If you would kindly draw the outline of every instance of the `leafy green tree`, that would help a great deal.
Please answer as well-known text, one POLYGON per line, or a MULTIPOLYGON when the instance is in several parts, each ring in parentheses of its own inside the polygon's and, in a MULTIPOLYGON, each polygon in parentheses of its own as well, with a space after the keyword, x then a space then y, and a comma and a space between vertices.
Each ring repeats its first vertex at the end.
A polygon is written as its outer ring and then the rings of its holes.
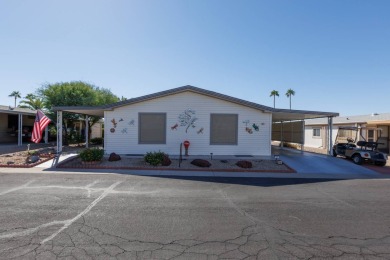
POLYGON ((285 95, 289 98, 290 106, 290 111, 291 109, 291 97, 295 95, 295 91, 290 88, 291 89, 288 89, 285 95))
POLYGON ((16 107, 16 104, 17 98, 21 98, 21 93, 18 91, 14 91, 8 96, 10 97, 14 97, 15 103, 14 102, 14 107, 16 107))
MULTIPOLYGON (((55 115, 51 107, 60 106, 98 106, 118 102, 119 98, 108 89, 98 87, 91 84, 80 81, 73 81, 71 82, 63 82, 51 84, 46 84, 39 88, 37 92, 39 96, 43 98, 45 105, 49 109, 48 115, 55 121, 55 115)), ((67 129, 73 126, 76 121, 83 119, 85 119, 85 115, 82 115, 64 112, 63 114, 65 137, 64 143, 67 143, 69 136, 67 129)), ((89 121, 89 137, 91 132, 91 127, 101 118, 92 116, 89 121)))
POLYGON ((44 104, 43 99, 31 93, 29 94, 27 94, 24 98, 24 100, 20 101, 20 103, 19 107, 24 108, 28 108, 33 110, 42 109, 44 108, 44 104))
POLYGON ((276 96, 279 97, 279 92, 275 90, 272 90, 270 94, 270 98, 271 97, 273 96, 274 100, 274 109, 275 107, 275 98, 276 96))

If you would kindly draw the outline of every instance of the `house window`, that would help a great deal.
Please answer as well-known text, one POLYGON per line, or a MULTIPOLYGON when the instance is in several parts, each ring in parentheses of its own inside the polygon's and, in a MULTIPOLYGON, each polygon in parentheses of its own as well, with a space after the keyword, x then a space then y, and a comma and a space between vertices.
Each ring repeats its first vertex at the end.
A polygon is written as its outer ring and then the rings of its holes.
POLYGON ((139 144, 166 144, 166 113, 139 113, 139 144))
POLYGON ((238 114, 210 114, 210 145, 237 145, 238 141, 238 114))
POLYGON ((321 133, 320 128, 314 128, 313 131, 313 137, 321 137, 321 133))

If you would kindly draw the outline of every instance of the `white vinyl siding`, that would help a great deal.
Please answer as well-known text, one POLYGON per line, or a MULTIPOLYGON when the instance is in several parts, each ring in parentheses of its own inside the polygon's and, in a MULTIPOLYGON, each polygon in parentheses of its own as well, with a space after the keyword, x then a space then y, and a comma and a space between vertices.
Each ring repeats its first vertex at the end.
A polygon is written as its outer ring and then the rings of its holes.
POLYGON ((161 151, 173 155, 179 155, 180 144, 187 140, 191 143, 189 149, 189 155, 210 155, 211 152, 215 155, 271 155, 271 123, 272 117, 271 113, 264 113, 261 111, 230 102, 187 91, 180 93, 166 96, 130 105, 117 108, 111 111, 105 111, 105 129, 104 133, 105 139, 105 152, 108 153, 114 152, 120 154, 144 154, 151 151, 161 151), (166 113, 166 144, 138 144, 138 131, 139 127, 138 116, 139 113, 154 113, 157 112, 166 113), (237 145, 210 145, 210 118, 211 114, 238 114, 237 145), (189 109, 193 110, 197 119, 192 126, 188 127, 180 125, 178 116, 189 109), (249 121, 248 127, 252 127, 253 123, 259 127, 258 131, 253 130, 251 134, 246 131, 246 124, 242 121, 249 121), (116 125, 111 122, 115 119, 116 125), (114 132, 109 131, 113 129, 114 132))

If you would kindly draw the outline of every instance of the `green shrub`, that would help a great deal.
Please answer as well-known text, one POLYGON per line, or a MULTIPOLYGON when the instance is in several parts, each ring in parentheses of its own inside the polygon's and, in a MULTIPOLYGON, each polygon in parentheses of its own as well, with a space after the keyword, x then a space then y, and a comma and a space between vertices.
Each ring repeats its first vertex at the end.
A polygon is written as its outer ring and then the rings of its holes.
POLYGON ((38 155, 38 151, 36 150, 29 150, 28 153, 28 155, 38 155))
POLYGON ((80 133, 73 131, 70 135, 69 143, 70 142, 72 144, 77 144, 82 143, 86 140, 84 138, 80 133))
POLYGON ((162 163, 164 159, 165 153, 164 153, 160 151, 158 152, 148 152, 144 157, 145 162, 146 162, 154 166, 156 166, 162 163))
POLYGON ((93 148, 89 148, 80 152, 80 156, 81 160, 85 162, 96 161, 101 161, 104 155, 104 150, 102 149, 93 148))
POLYGON ((104 139, 100 137, 95 137, 97 138, 92 138, 90 141, 91 144, 98 145, 102 145, 103 143, 103 141, 104 139))

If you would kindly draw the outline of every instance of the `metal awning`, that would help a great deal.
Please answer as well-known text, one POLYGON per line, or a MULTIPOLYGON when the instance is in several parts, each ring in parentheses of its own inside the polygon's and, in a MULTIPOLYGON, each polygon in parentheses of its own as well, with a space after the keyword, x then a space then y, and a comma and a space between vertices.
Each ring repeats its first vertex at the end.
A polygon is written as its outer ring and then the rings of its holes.
POLYGON ((61 107, 52 107, 53 111, 58 111, 69 112, 77 114, 82 114, 90 116, 93 116, 104 117, 104 111, 107 110, 112 110, 110 109, 104 109, 101 107, 93 107, 87 106, 89 107, 83 106, 65 106, 61 107))
MULTIPOLYGON (((338 113, 332 112, 309 111, 303 110, 276 109, 270 113, 272 113, 272 122, 295 121, 309 119, 329 117, 335 117, 339 115, 338 113)), ((91 116, 95 116, 104 117, 104 111, 109 111, 113 109, 105 107, 95 107, 69 106, 67 107, 54 107, 53 110, 58 111, 69 112, 79 114, 83 114, 91 116)))
POLYGON ((310 119, 329 117, 335 117, 339 115, 339 113, 331 112, 310 111, 302 110, 277 109, 273 109, 275 110, 272 113, 272 121, 275 122, 294 121, 310 119))

